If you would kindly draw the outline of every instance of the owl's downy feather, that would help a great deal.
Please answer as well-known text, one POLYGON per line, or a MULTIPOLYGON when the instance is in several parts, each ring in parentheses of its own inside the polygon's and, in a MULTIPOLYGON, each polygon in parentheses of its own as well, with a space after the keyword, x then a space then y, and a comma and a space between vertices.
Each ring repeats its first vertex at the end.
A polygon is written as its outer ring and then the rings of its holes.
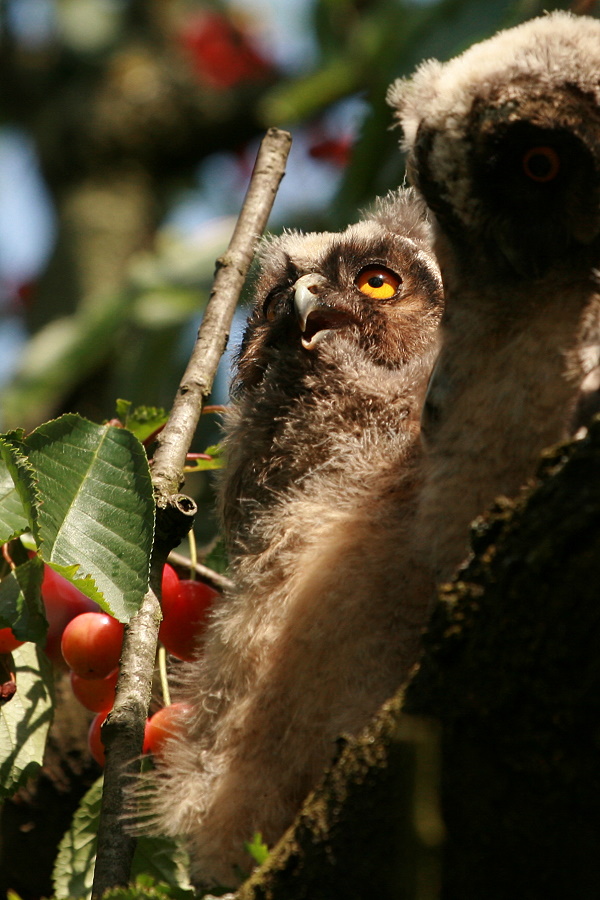
POLYGON ((242 845, 258 830, 271 845, 290 824, 301 803, 335 753, 336 739, 343 733, 355 734, 401 683, 415 661, 431 588, 420 583, 424 575, 407 561, 411 517, 419 479, 419 413, 434 354, 441 303, 440 277, 430 249, 429 230, 422 203, 409 190, 382 201, 373 214, 339 234, 287 234, 263 244, 254 306, 237 364, 233 406, 226 422, 228 463, 221 488, 221 504, 232 561, 233 590, 217 607, 198 661, 182 666, 180 697, 193 707, 182 733, 170 742, 150 786, 141 786, 150 830, 186 837, 196 884, 231 883, 252 864, 242 845))
POLYGON ((540 451, 570 434, 582 393, 595 390, 599 357, 600 173, 600 21, 557 12, 500 33, 445 64, 430 60, 419 68, 412 79, 399 81, 390 89, 389 100, 403 129, 411 178, 435 215, 435 246, 445 287, 446 309, 442 325, 442 346, 429 389, 424 417, 430 470, 420 509, 421 541, 441 578, 448 576, 465 553, 467 523, 499 494, 513 495, 533 473, 540 451))

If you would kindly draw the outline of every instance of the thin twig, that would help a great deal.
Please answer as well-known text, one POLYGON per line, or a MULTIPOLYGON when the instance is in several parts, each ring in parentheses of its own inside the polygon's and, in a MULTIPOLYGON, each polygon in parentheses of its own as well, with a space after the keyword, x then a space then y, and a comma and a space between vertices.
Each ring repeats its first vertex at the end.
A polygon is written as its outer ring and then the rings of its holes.
POLYGON ((183 466, 206 398, 210 392, 219 361, 226 344, 233 316, 258 240, 266 225, 279 184, 284 173, 292 137, 285 132, 270 128, 261 145, 246 197, 226 254, 218 262, 213 288, 190 360, 179 388, 168 420, 160 435, 152 466, 157 509, 157 536, 152 560, 150 586, 139 611, 126 628, 115 705, 103 728, 102 737, 107 749, 97 855, 92 896, 99 897, 110 887, 127 884, 136 841, 124 830, 122 819, 123 804, 127 787, 139 769, 145 723, 150 699, 159 625, 161 617, 159 599, 162 569, 168 553, 190 528, 193 502, 177 493, 183 480, 183 466), (172 534, 178 527, 182 533, 176 536, 172 534))
MULTIPOLYGON (((222 591, 231 589, 234 583, 226 576, 197 561, 194 568, 195 573, 203 580, 212 586, 222 591)), ((169 561, 178 566, 189 569, 191 565, 191 559, 185 555, 172 551, 169 555, 169 561)))
POLYGON ((271 128, 261 145, 246 198, 227 251, 217 262, 217 269, 212 291, 193 352, 177 393, 168 422, 158 437, 158 447, 152 463, 153 477, 159 506, 172 494, 179 490, 182 483, 185 458, 196 429, 204 401, 210 393, 215 373, 226 344, 234 312, 253 257, 257 241, 264 230, 284 169, 291 142, 290 134, 271 128))

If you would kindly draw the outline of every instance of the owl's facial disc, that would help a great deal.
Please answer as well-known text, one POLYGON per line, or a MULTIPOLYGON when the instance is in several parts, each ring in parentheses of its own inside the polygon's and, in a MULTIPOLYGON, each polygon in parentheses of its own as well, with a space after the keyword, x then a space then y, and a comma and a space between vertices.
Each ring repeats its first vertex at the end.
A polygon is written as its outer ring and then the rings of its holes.
POLYGON ((294 286, 294 306, 302 334, 302 344, 305 349, 312 350, 320 343, 331 335, 334 330, 353 324, 351 317, 346 313, 329 305, 318 295, 325 288, 327 281, 321 274, 313 273, 303 276, 297 280, 294 286))

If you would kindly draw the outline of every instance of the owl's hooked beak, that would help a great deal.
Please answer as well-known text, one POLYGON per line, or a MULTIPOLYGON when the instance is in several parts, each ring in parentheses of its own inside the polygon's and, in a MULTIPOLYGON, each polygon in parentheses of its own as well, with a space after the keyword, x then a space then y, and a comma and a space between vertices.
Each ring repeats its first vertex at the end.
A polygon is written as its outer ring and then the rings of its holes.
POLYGON ((302 344, 304 348, 310 350, 332 333, 334 329, 350 324, 351 320, 346 314, 332 307, 320 298, 319 292, 323 290, 327 283, 327 278, 317 273, 310 273, 299 278, 294 285, 294 305, 302 333, 302 344))

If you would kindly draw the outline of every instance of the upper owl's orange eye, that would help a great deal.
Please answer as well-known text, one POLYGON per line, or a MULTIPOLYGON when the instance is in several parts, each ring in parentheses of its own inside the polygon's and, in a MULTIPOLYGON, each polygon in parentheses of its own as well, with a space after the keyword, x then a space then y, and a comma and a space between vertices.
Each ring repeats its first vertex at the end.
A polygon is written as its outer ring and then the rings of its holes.
POLYGON ((370 265, 362 269, 358 274, 354 282, 358 289, 365 295, 374 299, 389 299, 395 295, 402 281, 399 275, 380 265, 370 265))
POLYGON ((554 180, 560 171, 560 158, 556 150, 549 146, 537 146, 529 149, 525 154, 522 161, 523 170, 527 177, 537 182, 548 182, 554 180))

